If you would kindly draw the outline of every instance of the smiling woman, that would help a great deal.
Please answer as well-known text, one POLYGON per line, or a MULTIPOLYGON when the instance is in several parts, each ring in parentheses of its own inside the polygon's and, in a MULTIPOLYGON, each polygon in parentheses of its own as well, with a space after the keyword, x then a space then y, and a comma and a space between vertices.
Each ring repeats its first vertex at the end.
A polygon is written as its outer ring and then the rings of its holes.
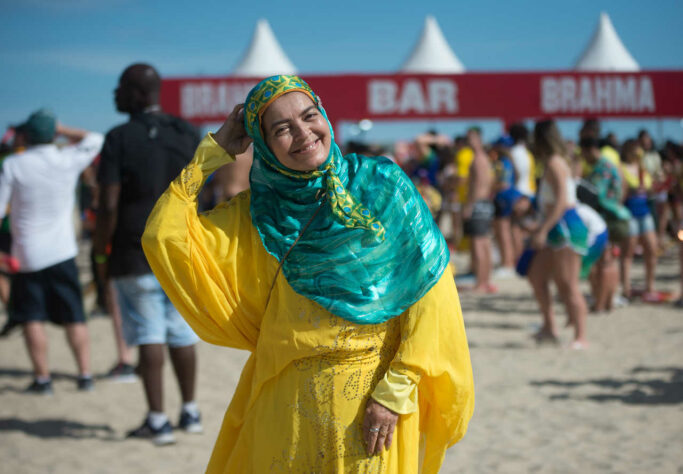
POLYGON ((267 144, 278 159, 284 166, 297 171, 311 171, 316 169, 326 161, 330 151, 330 134, 328 124, 309 96, 300 92, 292 92, 282 96, 266 109, 262 117, 263 129, 267 144))
POLYGON ((442 237, 414 186, 398 167, 385 158, 341 154, 325 112, 313 91, 297 76, 273 76, 262 81, 250 93, 244 106, 238 105, 215 135, 209 134, 199 146, 192 161, 159 200, 148 221, 143 240, 146 255, 165 291, 198 335, 208 342, 252 351, 227 412, 207 472, 332 472, 437 473, 446 449, 464 436, 474 405, 472 373, 458 296, 448 265, 449 254, 442 237), (250 178, 251 189, 197 217, 196 197, 208 175, 247 149, 252 142, 255 152, 250 178))

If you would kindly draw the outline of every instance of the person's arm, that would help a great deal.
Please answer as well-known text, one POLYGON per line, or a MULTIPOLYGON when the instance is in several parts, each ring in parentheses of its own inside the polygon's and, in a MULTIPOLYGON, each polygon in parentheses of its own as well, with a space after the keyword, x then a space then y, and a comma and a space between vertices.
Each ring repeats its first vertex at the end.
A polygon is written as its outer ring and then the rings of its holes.
POLYGON ((102 184, 98 189, 98 207, 96 219, 96 225, 93 238, 93 251, 96 269, 100 281, 104 282, 108 280, 108 247, 111 242, 117 223, 119 195, 120 195, 120 184, 117 183, 113 184, 102 184))
POLYGON ((655 150, 649 153, 653 154, 651 159, 653 166, 652 165, 653 170, 652 179, 656 182, 660 182, 664 180, 665 176, 662 164, 662 160, 660 154, 655 150))
POLYGON ((531 234, 539 230, 541 224, 536 218, 537 214, 533 207, 529 205, 529 210, 522 215, 516 215, 514 210, 511 218, 512 222, 523 230, 531 234))
POLYGON ((532 243, 535 248, 539 248, 545 245, 545 241, 548 233, 557 223, 563 216, 567 206, 566 192, 566 180, 568 176, 568 170, 564 168, 560 157, 555 157, 548 161, 545 177, 552 190, 555 197, 554 202, 543 216, 543 220, 538 228, 532 237, 532 243))
POLYGON ((493 193, 496 194, 500 192, 504 191, 510 188, 510 186, 507 182, 500 180, 494 180, 493 183, 493 193))
MULTIPOLYGON (((445 449, 463 437, 474 408, 474 385, 468 346, 459 299, 452 275, 447 269, 431 290, 401 315, 401 343, 389 368, 372 393, 364 421, 364 428, 375 426, 377 422, 373 417, 374 412, 379 412, 377 405, 392 413, 404 416, 419 416, 421 429, 426 436, 425 457, 423 467, 424 472, 436 472, 437 468, 429 471, 428 466, 439 466, 445 449)), ((392 441, 390 436, 381 439, 365 428, 366 444, 373 442, 381 448, 383 443, 387 448, 392 441)), ((384 413, 380 420, 390 418, 384 413)))
POLYGON ((71 143, 75 144, 83 140, 87 136, 89 132, 83 129, 73 128, 60 123, 57 126, 55 131, 57 136, 61 136, 67 139, 71 143))
POLYGON ((606 214, 606 217, 613 219, 628 220, 630 217, 630 213, 622 204, 621 196, 623 192, 622 180, 616 167, 603 171, 601 175, 590 181, 597 190, 597 200, 601 213, 606 214))
POLYGON ((169 298, 200 338, 210 343, 251 350, 255 350, 261 319, 267 303, 269 284, 275 276, 276 264, 271 265, 273 257, 264 250, 258 233, 254 232, 249 211, 249 194, 242 194, 202 215, 197 215, 197 198, 208 176, 223 165, 234 161, 234 157, 225 150, 244 151, 250 142, 229 127, 242 126, 237 108, 225 123, 221 133, 207 135, 200 143, 192 160, 158 200, 148 219, 142 238, 142 246, 150 266, 169 298))
POLYGON ((621 183, 621 202, 624 203, 629 196, 630 192, 630 188, 628 183, 625 177, 624 168, 623 170, 623 164, 617 168, 620 177, 621 183))
POLYGON ((451 141, 446 135, 420 134, 415 139, 415 144, 418 151, 422 159, 432 153, 431 146, 447 147, 452 145, 451 141))
POLYGON ((6 168, 6 162, 4 167, 0 170, 0 220, 4 218, 7 214, 9 202, 11 197, 12 189, 12 181, 9 175, 9 172, 6 168))
POLYGON ((527 218, 525 219, 519 219, 515 221, 515 224, 519 226, 523 230, 528 233, 532 234, 540 229, 540 223, 532 219, 527 218))
POLYGON ((641 165, 638 166, 639 174, 639 192, 645 193, 648 197, 652 197, 656 194, 653 187, 654 181, 653 176, 641 165))
POLYGON ((72 158, 74 167, 80 170, 85 169, 96 157, 102 148, 104 141, 104 136, 99 133, 71 127, 59 123, 56 128, 56 135, 66 138, 71 144, 68 148, 69 156, 72 158))
POLYGON ((475 153, 475 155, 470 166, 468 177, 468 183, 466 199, 463 205, 463 217, 468 220, 471 216, 473 208, 475 202, 475 198, 477 191, 476 186, 479 178, 478 173, 478 158, 475 153))
POLYGON ((111 241, 117 224, 118 204, 120 191, 122 150, 121 143, 121 138, 116 132, 110 132, 101 146, 101 156, 96 176, 98 187, 98 206, 95 229, 93 237, 93 256, 95 263, 95 270, 102 282, 108 281, 108 248, 111 241))

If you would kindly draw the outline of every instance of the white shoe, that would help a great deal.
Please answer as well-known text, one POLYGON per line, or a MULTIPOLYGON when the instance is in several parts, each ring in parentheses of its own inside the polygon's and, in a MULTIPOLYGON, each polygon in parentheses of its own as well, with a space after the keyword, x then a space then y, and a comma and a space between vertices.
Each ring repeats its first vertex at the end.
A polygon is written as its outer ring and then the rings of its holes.
POLYGON ((629 305, 629 300, 621 295, 617 294, 615 294, 613 298, 612 305, 615 308, 625 307, 629 305))
POLYGON ((494 278, 499 279, 510 279, 515 277, 516 275, 516 270, 510 267, 498 267, 494 272, 494 278))

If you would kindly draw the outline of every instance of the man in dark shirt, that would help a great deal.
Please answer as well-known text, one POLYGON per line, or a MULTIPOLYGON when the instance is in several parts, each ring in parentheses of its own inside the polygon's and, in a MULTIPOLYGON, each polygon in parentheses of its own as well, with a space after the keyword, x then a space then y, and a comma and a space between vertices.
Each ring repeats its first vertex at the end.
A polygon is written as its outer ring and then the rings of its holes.
POLYGON ((122 319, 124 338, 129 346, 139 346, 139 372, 142 378, 149 411, 143 425, 127 434, 132 437, 151 438, 158 445, 173 443, 174 439, 170 422, 163 411, 162 370, 164 359, 164 346, 168 345, 170 356, 180 387, 183 402, 179 426, 189 432, 201 432, 200 416, 194 398, 196 371, 195 345, 198 338, 170 302, 152 272, 143 253, 140 241, 147 218, 159 197, 191 159, 200 139, 195 128, 183 120, 164 114, 158 103, 161 80, 156 70, 147 64, 133 64, 123 71, 115 94, 116 110, 131 115, 128 122, 113 129, 107 134, 101 155, 98 177, 101 193, 94 244, 95 259, 100 276, 112 278, 117 290, 122 319), (111 245, 111 253, 106 252, 111 245))

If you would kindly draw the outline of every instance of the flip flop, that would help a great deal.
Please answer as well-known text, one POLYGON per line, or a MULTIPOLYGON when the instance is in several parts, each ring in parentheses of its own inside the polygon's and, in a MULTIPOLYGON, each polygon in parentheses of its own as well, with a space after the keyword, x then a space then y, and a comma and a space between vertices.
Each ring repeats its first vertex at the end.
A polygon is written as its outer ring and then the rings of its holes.
POLYGON ((573 341, 569 346, 569 349, 574 350, 580 351, 588 349, 588 343, 584 342, 577 341, 573 341))
POLYGON ((641 297, 643 302, 650 303, 658 303, 667 302, 672 299, 672 294, 668 292, 656 291, 651 292, 646 292, 642 293, 641 297))

